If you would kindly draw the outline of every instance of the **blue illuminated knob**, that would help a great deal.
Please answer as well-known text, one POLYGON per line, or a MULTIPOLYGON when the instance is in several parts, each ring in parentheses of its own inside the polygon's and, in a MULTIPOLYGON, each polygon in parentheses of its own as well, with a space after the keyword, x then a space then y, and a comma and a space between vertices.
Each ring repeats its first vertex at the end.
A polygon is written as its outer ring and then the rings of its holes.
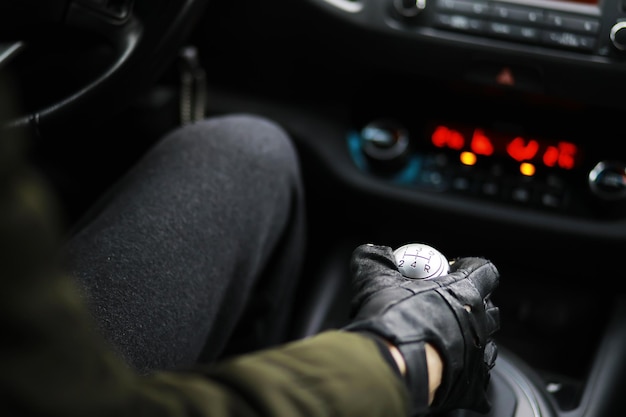
POLYGON ((598 196, 606 200, 621 200, 626 198, 626 164, 620 162, 602 161, 597 164, 590 172, 588 178, 590 189, 598 196))
POLYGON ((449 262, 443 254, 434 248, 428 245, 419 243, 412 243, 397 248, 394 253, 395 260, 399 270, 404 277, 415 279, 432 279, 449 273, 449 262))
POLYGON ((369 168, 375 172, 385 174, 392 174, 401 170, 406 164, 409 151, 409 135, 407 129, 399 123, 393 120, 386 119, 373 121, 362 128, 360 135, 361 139, 361 149, 368 163, 369 168))

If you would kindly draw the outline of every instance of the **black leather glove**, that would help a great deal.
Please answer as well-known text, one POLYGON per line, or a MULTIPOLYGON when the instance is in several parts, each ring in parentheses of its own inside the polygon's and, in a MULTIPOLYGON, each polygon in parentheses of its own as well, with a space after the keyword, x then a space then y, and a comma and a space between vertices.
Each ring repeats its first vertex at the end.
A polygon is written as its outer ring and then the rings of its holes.
POLYGON ((363 245, 355 249, 351 261, 354 294, 352 308, 352 321, 346 326, 345 330, 370 332, 393 343, 403 355, 407 365, 406 380, 412 404, 412 414, 437 413, 459 408, 471 409, 480 412, 487 412, 491 408, 486 393, 491 369, 495 363, 498 350, 491 336, 500 328, 499 311, 490 300, 490 294, 498 286, 499 274, 493 263, 481 258, 462 258, 455 260, 448 275, 429 280, 412 280, 401 275, 395 263, 392 248, 385 246, 363 245), (425 343, 431 343, 443 358, 443 378, 432 405, 428 407, 428 374, 424 349, 425 343))

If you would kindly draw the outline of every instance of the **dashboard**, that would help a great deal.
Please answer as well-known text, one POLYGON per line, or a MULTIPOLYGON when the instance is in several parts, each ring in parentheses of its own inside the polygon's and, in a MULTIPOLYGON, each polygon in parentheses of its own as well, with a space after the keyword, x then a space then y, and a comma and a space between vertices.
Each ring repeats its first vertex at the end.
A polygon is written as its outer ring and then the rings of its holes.
MULTIPOLYGON (((315 3, 351 23, 382 35, 402 37, 407 44, 405 52, 396 56, 400 66, 413 65, 410 55, 428 56, 427 61, 413 64, 421 73, 407 81, 404 94, 397 92, 376 99, 376 103, 403 103, 391 116, 393 120, 381 120, 372 112, 350 139, 354 161, 362 170, 385 176, 411 187, 460 193, 591 219, 623 218, 621 202, 626 194, 625 163, 615 156, 623 152, 624 142, 620 136, 619 122, 624 103, 621 98, 623 85, 618 79, 624 70, 624 46, 622 42, 626 17, 626 6, 618 1, 474 1, 460 0, 410 1, 343 1, 320 0, 315 3), (420 82, 434 76, 484 89, 480 94, 472 96, 424 87, 420 82), (485 103, 489 87, 501 95, 513 92, 520 94, 511 102, 485 103), (401 111, 410 112, 412 108, 423 116, 399 115, 401 111), (423 98, 429 101, 428 109, 423 108, 423 98), (601 141, 604 147, 592 146, 601 141)), ((393 58, 371 57, 392 63, 393 58)))
POLYGON ((568 57, 573 60, 610 64, 618 63, 623 60, 624 42, 624 22, 626 11, 620 0, 503 0, 499 1, 483 0, 476 1, 464 0, 393 0, 385 2, 377 2, 365 0, 316 0, 320 4, 354 22, 384 31, 396 31, 409 36, 454 41, 477 45, 481 44, 496 49, 512 49, 496 42, 499 40, 518 43, 516 50, 539 56, 549 57, 553 53, 560 57, 568 57))

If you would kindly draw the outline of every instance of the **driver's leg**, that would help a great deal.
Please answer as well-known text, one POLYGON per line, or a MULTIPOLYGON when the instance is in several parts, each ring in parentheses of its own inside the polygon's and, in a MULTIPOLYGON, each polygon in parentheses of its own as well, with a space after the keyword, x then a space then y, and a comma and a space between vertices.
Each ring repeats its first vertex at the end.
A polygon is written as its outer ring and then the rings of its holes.
POLYGON ((159 142, 107 196, 89 216, 89 220, 71 239, 67 248, 69 270, 77 278, 98 325, 107 338, 132 366, 142 372, 190 365, 198 359, 213 360, 222 354, 238 323, 236 346, 231 346, 233 352, 279 342, 287 319, 303 251, 303 204, 297 157, 287 135, 273 123, 256 117, 239 115, 214 118, 178 129, 159 142))

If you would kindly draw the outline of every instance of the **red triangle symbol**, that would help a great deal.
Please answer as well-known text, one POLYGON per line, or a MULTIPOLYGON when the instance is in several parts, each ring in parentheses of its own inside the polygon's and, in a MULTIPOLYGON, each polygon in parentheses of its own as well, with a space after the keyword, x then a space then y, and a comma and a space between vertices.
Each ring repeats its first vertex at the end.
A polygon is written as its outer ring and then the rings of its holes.
POLYGON ((501 71, 496 75, 496 83, 502 85, 506 85, 511 86, 515 85, 515 80, 512 71, 507 67, 503 67, 501 71))

